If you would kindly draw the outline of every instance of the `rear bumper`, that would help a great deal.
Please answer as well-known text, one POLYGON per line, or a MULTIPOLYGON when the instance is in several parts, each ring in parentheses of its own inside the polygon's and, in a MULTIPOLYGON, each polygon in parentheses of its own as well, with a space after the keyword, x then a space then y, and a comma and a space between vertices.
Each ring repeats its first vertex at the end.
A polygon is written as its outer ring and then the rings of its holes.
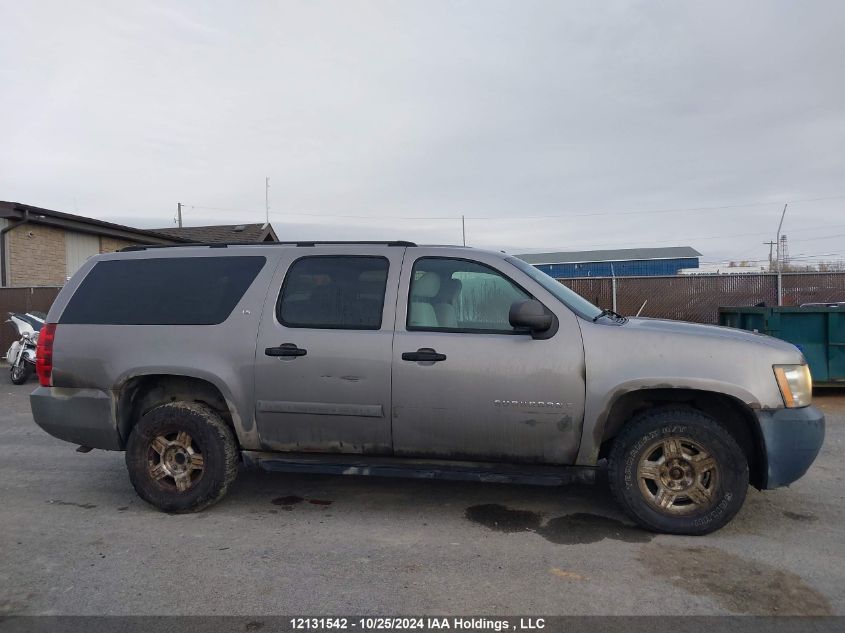
POLYGON ((115 423, 113 400, 109 393, 95 389, 58 388, 54 387, 37 387, 30 397, 30 402, 34 420, 41 428, 54 437, 79 445, 108 450, 123 450, 123 444, 115 423))
POLYGON ((825 430, 825 417, 814 405, 801 408, 758 411, 757 415, 766 453, 767 472, 763 487, 769 489, 785 486, 797 480, 805 474, 818 455, 824 440, 825 430))

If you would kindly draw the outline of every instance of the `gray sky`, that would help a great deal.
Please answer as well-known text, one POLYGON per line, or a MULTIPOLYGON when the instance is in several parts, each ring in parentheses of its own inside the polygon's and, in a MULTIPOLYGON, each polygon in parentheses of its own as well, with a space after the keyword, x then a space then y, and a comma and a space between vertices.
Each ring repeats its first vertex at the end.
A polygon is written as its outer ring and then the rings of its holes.
MULTIPOLYGON (((186 225, 262 221, 264 212, 264 176, 271 177, 271 220, 281 237, 326 239, 389 238, 460 244, 462 214, 466 214, 468 244, 516 251, 679 245, 698 247, 706 262, 766 256, 784 202, 845 196, 845 2, 693 2, 362 1, 256 2, 0 2, 0 86, 0 198, 149 228, 171 225, 178 200, 185 204, 186 225)), ((845 199, 791 202, 784 227, 793 253, 845 259, 845 199)))

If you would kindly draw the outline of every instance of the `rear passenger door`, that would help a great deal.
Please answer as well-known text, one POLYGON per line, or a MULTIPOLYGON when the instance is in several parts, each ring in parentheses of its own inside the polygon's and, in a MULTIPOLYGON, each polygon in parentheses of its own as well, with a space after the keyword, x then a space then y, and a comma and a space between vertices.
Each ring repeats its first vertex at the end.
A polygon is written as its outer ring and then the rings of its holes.
POLYGON ((255 365, 256 417, 261 444, 264 449, 298 452, 388 454, 392 452, 390 415, 392 342, 397 288, 404 247, 347 246, 339 248, 325 246, 293 248, 283 257, 262 315, 255 365))

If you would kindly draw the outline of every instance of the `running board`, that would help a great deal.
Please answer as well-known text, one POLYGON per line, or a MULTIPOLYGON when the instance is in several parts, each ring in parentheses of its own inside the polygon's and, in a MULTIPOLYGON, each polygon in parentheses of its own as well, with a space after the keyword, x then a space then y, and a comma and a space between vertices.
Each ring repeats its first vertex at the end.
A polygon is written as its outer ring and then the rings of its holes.
POLYGON ((372 476, 431 479, 556 486, 572 484, 592 484, 595 480, 596 468, 579 466, 522 465, 460 461, 407 459, 384 457, 372 457, 356 455, 327 455, 279 453, 254 451, 243 451, 242 455, 246 465, 277 472, 372 476))

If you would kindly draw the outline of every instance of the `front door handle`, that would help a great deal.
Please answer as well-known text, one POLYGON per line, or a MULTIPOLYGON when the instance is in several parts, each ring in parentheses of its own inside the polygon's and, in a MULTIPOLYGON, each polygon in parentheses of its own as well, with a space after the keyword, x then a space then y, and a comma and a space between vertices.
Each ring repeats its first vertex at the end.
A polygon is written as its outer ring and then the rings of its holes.
POLYGON ((307 354, 307 350, 300 348, 295 344, 291 343, 286 343, 276 347, 269 347, 265 348, 265 355, 276 357, 291 357, 304 356, 307 354))
POLYGON ((421 348, 414 352, 406 352, 401 355, 402 360, 421 362, 419 361, 437 362, 446 360, 446 355, 438 353, 433 348, 421 348))

